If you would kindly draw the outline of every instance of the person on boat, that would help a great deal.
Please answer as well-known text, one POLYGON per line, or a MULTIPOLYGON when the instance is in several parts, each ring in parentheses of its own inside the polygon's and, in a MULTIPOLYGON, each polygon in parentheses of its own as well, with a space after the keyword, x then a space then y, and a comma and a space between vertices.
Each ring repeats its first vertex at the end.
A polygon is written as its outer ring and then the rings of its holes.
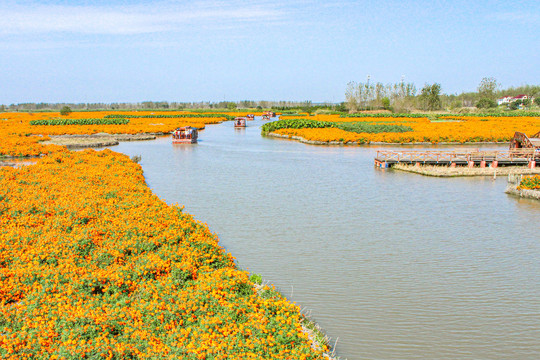
POLYGON ((190 139, 191 137, 192 131, 191 127, 187 127, 186 130, 186 139, 190 139))

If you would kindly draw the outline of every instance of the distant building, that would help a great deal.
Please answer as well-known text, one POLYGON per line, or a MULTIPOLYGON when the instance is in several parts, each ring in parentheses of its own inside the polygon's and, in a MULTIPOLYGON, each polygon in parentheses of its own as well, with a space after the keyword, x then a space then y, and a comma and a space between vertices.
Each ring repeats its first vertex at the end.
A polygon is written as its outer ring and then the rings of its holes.
POLYGON ((501 98, 497 100, 497 104, 500 105, 505 104, 509 104, 515 101, 521 100, 522 101, 529 98, 530 97, 524 94, 522 94, 514 97, 510 96, 506 96, 501 98))

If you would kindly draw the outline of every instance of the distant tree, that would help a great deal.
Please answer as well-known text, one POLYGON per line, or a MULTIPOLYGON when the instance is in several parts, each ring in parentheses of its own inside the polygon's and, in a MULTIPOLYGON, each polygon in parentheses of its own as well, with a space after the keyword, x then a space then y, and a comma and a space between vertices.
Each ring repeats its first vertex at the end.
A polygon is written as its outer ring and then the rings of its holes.
POLYGON ((345 94, 345 98, 348 110, 351 112, 357 111, 358 107, 357 89, 357 85, 356 82, 352 81, 347 84, 347 86, 345 94))
POLYGON ((5 112, 6 108, 5 105, 0 105, 0 112, 5 112))
POLYGON ((334 110, 337 111, 342 112, 346 112, 347 110, 346 103, 344 102, 342 102, 334 106, 334 110))
POLYGON ((482 98, 477 102, 476 107, 482 109, 494 108, 497 107, 497 104, 495 100, 487 98, 482 98))
POLYGON ((521 104, 522 106, 522 102, 521 100, 517 100, 515 101, 511 103, 510 102, 509 108, 512 110, 518 110, 520 106, 521 104))
POLYGON ((491 77, 490 78, 485 77, 481 81, 478 87, 478 92, 480 99, 485 99, 483 98, 495 100, 496 98, 496 93, 499 86, 495 78, 491 77))
POLYGON ((424 108, 428 110, 436 110, 441 108, 441 98, 440 100, 441 84, 435 83, 431 85, 427 84, 422 88, 420 97, 424 105, 424 108))
POLYGON ((226 106, 227 106, 227 109, 231 110, 235 110, 237 108, 237 104, 234 102, 228 102, 226 106))
POLYGON ((60 115, 65 116, 66 116, 72 113, 72 109, 68 106, 63 106, 60 110, 60 115))
POLYGON ((534 99, 534 104, 537 104, 535 105, 540 106, 540 97, 538 97, 534 99))
POLYGON ((385 110, 389 110, 390 108, 390 99, 387 97, 383 97, 381 100, 382 106, 385 110))

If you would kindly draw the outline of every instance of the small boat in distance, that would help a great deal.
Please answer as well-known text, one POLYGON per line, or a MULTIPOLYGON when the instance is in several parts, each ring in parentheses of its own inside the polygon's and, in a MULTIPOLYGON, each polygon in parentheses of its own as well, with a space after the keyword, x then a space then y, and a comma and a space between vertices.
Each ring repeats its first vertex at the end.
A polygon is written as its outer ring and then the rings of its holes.
POLYGON ((246 117, 246 119, 252 121, 250 120, 254 120, 255 116, 254 114, 247 114, 246 117))
POLYGON ((246 126, 246 118, 242 117, 236 117, 234 120, 234 127, 237 128, 245 128, 246 126))
POLYGON ((185 143, 197 143, 198 134, 198 130, 196 128, 189 126, 184 126, 186 127, 181 127, 176 129, 172 134, 172 143, 174 144, 185 143))

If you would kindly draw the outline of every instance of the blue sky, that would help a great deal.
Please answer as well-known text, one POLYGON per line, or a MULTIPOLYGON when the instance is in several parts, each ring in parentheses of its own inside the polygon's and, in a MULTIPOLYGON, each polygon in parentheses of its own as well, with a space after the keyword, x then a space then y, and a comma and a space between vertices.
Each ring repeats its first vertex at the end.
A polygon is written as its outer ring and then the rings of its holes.
POLYGON ((495 77, 504 87, 540 83, 540 1, 378 1, 286 1, 282 0, 224 1, 23 1, 1 0, 0 5, 0 103, 42 102, 99 102, 178 101, 303 100, 340 102, 344 100, 344 92, 348 81, 365 81, 368 74, 373 82, 391 83, 400 81, 402 76, 420 88, 426 83, 439 82, 444 93, 474 91, 483 77, 495 77))

